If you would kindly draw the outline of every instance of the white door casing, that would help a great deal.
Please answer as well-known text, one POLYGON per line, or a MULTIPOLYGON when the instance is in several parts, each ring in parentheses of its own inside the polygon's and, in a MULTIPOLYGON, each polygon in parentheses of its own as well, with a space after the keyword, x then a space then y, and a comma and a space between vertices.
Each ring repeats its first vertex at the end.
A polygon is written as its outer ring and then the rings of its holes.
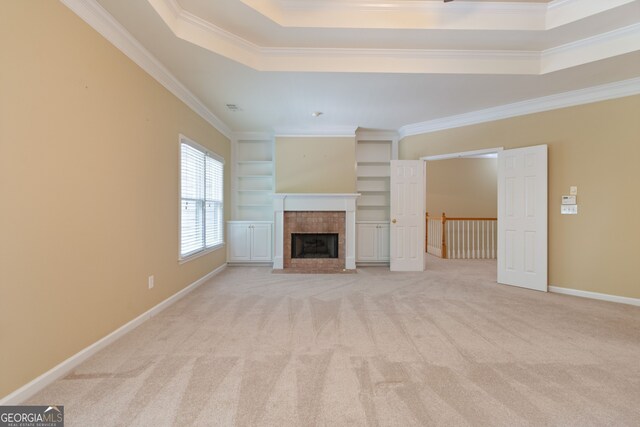
POLYGON ((390 167, 391 200, 390 213, 391 217, 390 232, 390 271, 424 271, 424 230, 425 172, 425 166, 422 160, 392 160, 390 167))
POLYGON ((498 244, 497 271, 499 283, 547 292, 548 281, 547 267, 547 145, 529 147, 502 151, 498 153, 498 244))

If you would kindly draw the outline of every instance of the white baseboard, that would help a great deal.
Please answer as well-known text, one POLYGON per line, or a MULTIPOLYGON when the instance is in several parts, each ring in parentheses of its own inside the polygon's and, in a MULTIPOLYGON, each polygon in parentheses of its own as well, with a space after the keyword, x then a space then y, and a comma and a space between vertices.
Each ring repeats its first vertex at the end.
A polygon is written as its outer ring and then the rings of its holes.
POLYGON ((170 306, 194 290, 199 286, 214 276, 218 274, 226 268, 226 264, 222 265, 140 315, 114 331, 67 359, 48 371, 11 393, 0 400, 0 405, 14 405, 19 404, 34 395, 38 392, 58 379, 64 376, 87 359, 92 356, 105 347, 170 306))
POLYGON ((549 286, 548 289, 550 292, 569 295, 581 297, 625 304, 637 306, 640 306, 640 299, 636 298, 632 298, 612 295, 593 292, 573 289, 554 286, 549 286))

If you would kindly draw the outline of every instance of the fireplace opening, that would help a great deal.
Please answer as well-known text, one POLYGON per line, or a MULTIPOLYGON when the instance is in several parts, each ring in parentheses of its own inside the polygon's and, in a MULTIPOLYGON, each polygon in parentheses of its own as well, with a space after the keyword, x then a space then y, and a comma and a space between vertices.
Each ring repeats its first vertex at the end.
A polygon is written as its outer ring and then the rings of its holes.
POLYGON ((338 233, 311 234, 305 233, 291 233, 291 258, 338 258, 338 233))

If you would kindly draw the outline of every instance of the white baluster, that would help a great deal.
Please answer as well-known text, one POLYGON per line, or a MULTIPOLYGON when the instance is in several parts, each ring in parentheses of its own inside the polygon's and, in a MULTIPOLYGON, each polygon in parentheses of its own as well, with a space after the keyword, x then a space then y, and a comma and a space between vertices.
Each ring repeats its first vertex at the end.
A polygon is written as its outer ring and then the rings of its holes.
POLYGON ((462 248, 461 240, 460 225, 461 221, 456 221, 456 231, 458 243, 457 254, 456 258, 460 258, 460 256, 462 248))
POLYGON ((471 222, 472 232, 472 256, 474 259, 477 258, 476 245, 476 240, 475 221, 473 221, 471 222))
POLYGON ((485 257, 485 225, 486 221, 482 221, 481 226, 482 229, 481 234, 482 241, 481 246, 481 258, 484 259, 485 257))
POLYGON ((495 221, 492 221, 491 226, 491 239, 492 243, 491 248, 492 259, 494 259, 496 258, 495 253, 496 244, 495 240, 495 236, 494 227, 495 221))

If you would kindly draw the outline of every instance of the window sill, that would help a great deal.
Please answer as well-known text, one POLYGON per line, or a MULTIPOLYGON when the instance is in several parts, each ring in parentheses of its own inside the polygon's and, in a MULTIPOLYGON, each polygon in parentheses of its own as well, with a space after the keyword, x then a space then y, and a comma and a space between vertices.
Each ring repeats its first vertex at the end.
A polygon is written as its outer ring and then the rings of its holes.
POLYGON ((178 260, 179 265, 181 265, 197 258, 201 257, 210 253, 218 250, 224 247, 225 247, 225 242, 219 244, 206 249, 187 256, 185 257, 180 257, 178 260))

